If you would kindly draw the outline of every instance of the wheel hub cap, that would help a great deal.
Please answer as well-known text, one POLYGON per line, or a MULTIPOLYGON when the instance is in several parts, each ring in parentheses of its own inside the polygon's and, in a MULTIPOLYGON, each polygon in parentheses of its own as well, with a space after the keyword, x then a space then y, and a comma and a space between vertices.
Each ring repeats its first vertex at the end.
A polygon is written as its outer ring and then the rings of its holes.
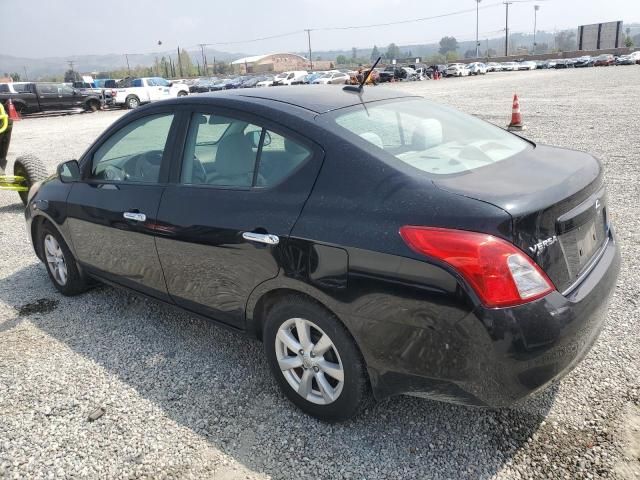
POLYGON ((54 279, 59 285, 64 286, 67 281, 67 268, 63 252, 57 240, 52 235, 48 234, 45 236, 44 243, 45 255, 48 267, 54 279))
POLYGON ((275 341, 276 356, 283 375, 290 386, 301 396, 306 400, 319 405, 326 405, 336 401, 342 391, 344 384, 344 368, 337 349, 330 337, 311 321, 300 318, 293 318, 284 322, 279 329, 275 341))

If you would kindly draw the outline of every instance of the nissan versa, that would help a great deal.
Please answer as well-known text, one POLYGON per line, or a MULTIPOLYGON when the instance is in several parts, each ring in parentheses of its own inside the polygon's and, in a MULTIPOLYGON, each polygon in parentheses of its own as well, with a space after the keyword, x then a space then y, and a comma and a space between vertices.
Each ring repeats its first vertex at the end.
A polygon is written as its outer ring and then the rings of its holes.
POLYGON ((78 161, 63 162, 55 176, 31 189, 25 217, 36 254, 43 261, 54 286, 66 296, 82 292, 95 280, 123 286, 262 339, 272 373, 287 397, 305 412, 330 422, 355 416, 371 394, 378 400, 396 394, 411 394, 463 404, 496 407, 512 404, 567 372, 584 357, 601 330, 619 270, 619 251, 610 222, 601 163, 588 154, 535 144, 475 118, 399 91, 369 88, 363 92, 322 86, 230 91, 168 100, 133 110, 109 127, 78 161))

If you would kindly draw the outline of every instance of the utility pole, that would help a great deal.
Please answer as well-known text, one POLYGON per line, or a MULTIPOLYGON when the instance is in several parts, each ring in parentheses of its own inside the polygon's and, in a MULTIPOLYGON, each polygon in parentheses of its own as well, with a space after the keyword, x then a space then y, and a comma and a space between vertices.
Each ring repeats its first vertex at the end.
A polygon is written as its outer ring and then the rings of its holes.
POLYGON ((310 35, 311 29, 305 29, 306 33, 307 31, 308 41, 309 58, 310 64, 310 69, 313 70, 313 64, 312 55, 311 44, 310 35))
POLYGON ((534 33, 533 44, 533 54, 536 54, 537 48, 536 38, 537 24, 537 13, 540 8, 540 6, 538 5, 534 5, 534 30, 533 35, 534 33))
POLYGON ((509 6, 514 2, 506 1, 502 3, 504 3, 506 8, 505 30, 505 56, 508 56, 509 44, 509 31, 508 24, 509 10, 509 6))
POLYGON ((25 81, 28 81, 28 77, 26 67, 27 66, 23 66, 23 68, 25 76, 25 81))
POLYGON ((479 58, 479 45, 480 47, 479 38, 479 5, 481 1, 482 0, 476 0, 477 5, 476 14, 476 58, 479 58))
POLYGON ((127 65, 128 74, 131 75, 130 67, 129 63, 128 54, 125 54, 126 61, 127 65))

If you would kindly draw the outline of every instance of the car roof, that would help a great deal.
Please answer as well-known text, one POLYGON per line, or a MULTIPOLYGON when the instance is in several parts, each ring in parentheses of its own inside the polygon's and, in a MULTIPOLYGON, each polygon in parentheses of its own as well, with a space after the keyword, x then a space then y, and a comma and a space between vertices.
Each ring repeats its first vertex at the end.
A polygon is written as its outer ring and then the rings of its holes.
POLYGON ((248 102, 263 100, 269 100, 296 106, 317 113, 323 113, 359 104, 391 99, 396 99, 410 97, 419 97, 415 95, 410 95, 399 91, 377 87, 365 87, 361 94, 351 91, 347 91, 335 86, 318 86, 312 88, 308 86, 291 86, 252 90, 227 90, 220 92, 203 93, 199 98, 236 98, 241 97, 248 102))

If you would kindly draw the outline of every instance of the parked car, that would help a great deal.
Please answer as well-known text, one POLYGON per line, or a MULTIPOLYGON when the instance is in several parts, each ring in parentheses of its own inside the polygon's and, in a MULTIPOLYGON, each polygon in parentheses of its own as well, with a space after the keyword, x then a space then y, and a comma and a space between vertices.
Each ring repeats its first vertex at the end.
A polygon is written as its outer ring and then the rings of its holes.
POLYGON ((127 78, 118 83, 118 87, 112 91, 114 105, 120 106, 131 109, 136 108, 142 104, 160 100, 188 95, 190 88, 183 84, 170 82, 163 78, 159 77, 142 77, 140 78, 127 78))
POLYGON ((210 78, 201 78, 192 83, 189 87, 189 93, 202 93, 219 90, 215 86, 219 79, 215 77, 210 78))
POLYGON ((479 62, 476 62, 468 64, 469 74, 472 75, 486 74, 488 70, 486 65, 483 63, 479 62))
POLYGON ((308 72, 306 71, 291 71, 287 72, 283 72, 282 76, 278 76, 274 79, 273 86, 284 85, 299 85, 304 83, 304 79, 308 72))
POLYGON ((335 72, 331 73, 327 73, 319 77, 312 81, 313 84, 344 84, 348 83, 350 78, 348 74, 339 72, 335 72))
POLYGON ((633 58, 636 62, 636 64, 640 64, 640 50, 633 52, 630 54, 631 58, 633 58))
POLYGON ((490 72, 499 72, 503 70, 503 68, 501 64, 496 62, 489 62, 487 65, 487 71, 490 72))
POLYGON ((505 71, 517 71, 519 67, 518 63, 514 62, 503 62, 502 65, 502 70, 505 71))
POLYGON ((537 68, 537 63, 534 61, 523 61, 518 63, 518 70, 536 70, 537 68))
POLYGON ((273 76, 268 76, 264 79, 266 80, 259 81, 256 85, 256 87, 268 87, 273 86, 274 78, 273 76))
POLYGON ((571 68, 575 67, 575 61, 572 59, 560 59, 556 61, 555 68, 558 69, 562 69, 571 68))
POLYGON ((422 80, 422 77, 419 72, 418 72, 414 69, 410 67, 400 67, 400 69, 403 73, 401 78, 404 80, 411 81, 418 81, 422 80))
POLYGON ((265 75, 258 75, 260 76, 255 76, 250 78, 244 82, 243 81, 242 88, 249 88, 256 87, 258 83, 266 80, 271 77, 269 77, 265 75))
POLYGON ((378 79, 380 83, 395 81, 400 80, 406 77, 406 72, 399 67, 393 65, 389 65, 379 72, 378 79))
POLYGON ((636 64, 636 60, 630 55, 622 55, 618 57, 617 58, 615 64, 618 65, 632 65, 636 64))
POLYGON ((594 66, 608 66, 613 65, 615 64, 615 60, 613 55, 609 54, 602 54, 595 57, 594 62, 594 66))
POLYGON ((455 63, 447 66, 447 68, 445 72, 445 76, 450 77, 460 77, 467 76, 471 73, 467 65, 459 63, 455 63))
POLYGON ((303 81, 303 83, 308 84, 312 84, 314 80, 318 79, 319 78, 328 73, 329 72, 323 71, 319 71, 315 72, 311 72, 307 75, 305 77, 303 81))
POLYGON ((269 367, 286 396, 306 413, 331 422, 350 417, 366 405, 369 390, 378 399, 405 392, 470 405, 507 406, 544 387, 576 365, 586 354, 601 331, 620 268, 620 252, 610 221, 602 165, 590 154, 534 144, 474 117, 399 91, 370 87, 359 94, 336 87, 320 86, 224 92, 150 104, 116 120, 80 158, 60 164, 57 175, 32 188, 25 213, 28 235, 55 288, 65 296, 83 293, 91 279, 119 285, 213 320, 262 340, 269 367))
POLYGON ((79 109, 94 111, 98 110, 104 103, 101 95, 92 91, 75 89, 71 86, 63 83, 38 82, 38 83, 24 82, 20 83, 8 83, 0 84, 0 100, 6 108, 9 98, 18 112, 22 114, 79 109))
POLYGON ((545 61, 544 66, 543 68, 548 69, 556 68, 555 67, 558 60, 556 59, 550 59, 545 61))
POLYGON ((586 55, 587 56, 582 56, 576 59, 575 64, 574 63, 575 68, 582 68, 589 67, 593 66, 594 62, 594 61, 593 57, 586 55))

